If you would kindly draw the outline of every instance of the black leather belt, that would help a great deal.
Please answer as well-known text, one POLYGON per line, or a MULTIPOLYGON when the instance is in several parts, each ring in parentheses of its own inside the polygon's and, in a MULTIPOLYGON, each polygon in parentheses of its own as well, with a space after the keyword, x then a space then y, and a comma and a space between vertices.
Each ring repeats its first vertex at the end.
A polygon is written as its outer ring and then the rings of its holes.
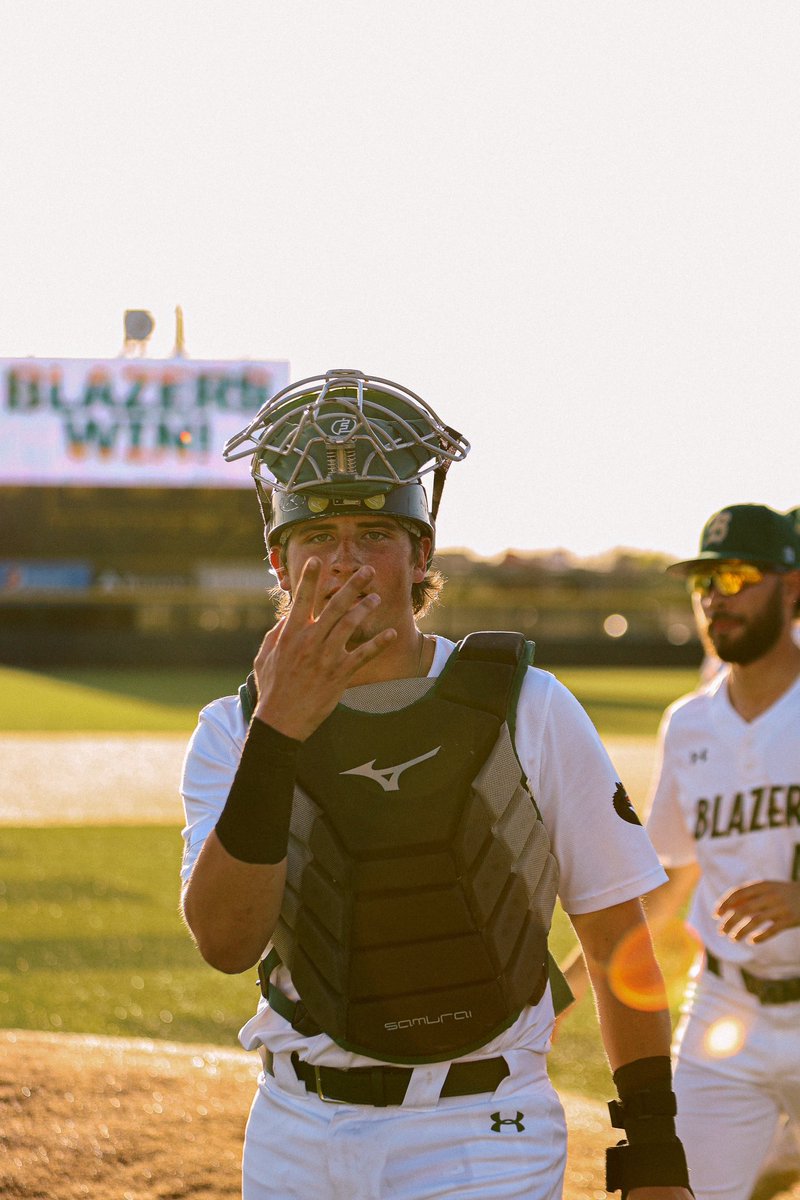
MULTIPOLYGON (((755 976, 741 968, 733 968, 737 969, 747 991, 757 997, 760 1003, 767 1005, 783 1004, 800 1001, 800 978, 780 979, 767 979, 755 976)), ((709 971, 720 978, 723 974, 721 961, 712 953, 706 949, 706 964, 709 971)))
MULTIPOLYGON (((323 1066, 314 1066, 301 1060, 296 1052, 291 1054, 291 1062, 296 1076, 305 1086, 307 1091, 316 1094, 321 1100, 334 1103, 359 1104, 383 1107, 402 1104, 412 1076, 412 1068, 380 1066, 356 1068, 344 1070, 323 1066)), ((441 1097, 458 1096, 493 1092, 502 1080, 511 1073, 504 1057, 488 1059, 453 1063, 449 1069, 440 1093, 441 1097)), ((265 1067, 270 1074, 274 1074, 271 1054, 267 1051, 265 1055, 265 1067)))

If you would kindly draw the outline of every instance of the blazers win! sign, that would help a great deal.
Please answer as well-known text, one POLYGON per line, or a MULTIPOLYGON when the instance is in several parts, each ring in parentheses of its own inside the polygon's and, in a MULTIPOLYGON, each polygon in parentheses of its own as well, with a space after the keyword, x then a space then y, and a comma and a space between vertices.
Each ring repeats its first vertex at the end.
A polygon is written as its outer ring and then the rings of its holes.
POLYGON ((225 464, 221 451, 227 439, 240 430, 275 393, 288 384, 288 361, 226 361, 119 359, 98 360, 25 358, 0 360, 0 486, 29 485, 187 486, 250 486, 248 463, 225 464))

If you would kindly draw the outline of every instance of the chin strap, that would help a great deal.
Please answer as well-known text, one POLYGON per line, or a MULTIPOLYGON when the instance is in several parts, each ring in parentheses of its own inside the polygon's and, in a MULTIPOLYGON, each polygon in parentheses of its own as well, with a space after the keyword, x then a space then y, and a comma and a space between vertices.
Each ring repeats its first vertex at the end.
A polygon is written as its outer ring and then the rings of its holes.
POLYGON ((635 1060, 616 1071, 613 1076, 620 1098, 608 1104, 612 1127, 625 1130, 626 1139, 606 1151, 606 1188, 608 1192, 621 1191, 622 1199, 635 1187, 656 1186, 684 1187, 691 1192, 684 1148, 675 1131, 676 1097, 672 1090, 671 1065, 667 1055, 635 1060))

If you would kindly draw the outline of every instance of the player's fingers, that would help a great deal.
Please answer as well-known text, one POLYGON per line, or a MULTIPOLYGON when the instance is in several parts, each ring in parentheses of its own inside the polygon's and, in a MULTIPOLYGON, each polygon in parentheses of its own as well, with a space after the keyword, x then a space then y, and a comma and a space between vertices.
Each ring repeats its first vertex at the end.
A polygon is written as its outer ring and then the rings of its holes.
POLYGON ((281 617, 266 633, 256 656, 256 664, 264 660, 276 645, 280 636, 282 628, 285 623, 285 617, 281 617))
POLYGON ((728 912, 745 911, 750 905, 759 903, 763 898, 769 896, 774 885, 769 881, 757 881, 746 885, 738 886, 722 896, 717 905, 715 914, 718 918, 728 912))
MULTIPOLYGON (((378 600, 378 596, 370 591, 371 580, 374 576, 374 568, 365 565, 361 567, 342 584, 334 587, 317 597, 317 614, 316 619, 319 632, 326 637, 370 595, 375 596, 367 607, 373 606, 378 600)), ((361 615, 362 620, 366 610, 362 610, 361 615)))
POLYGON ((778 912, 774 903, 757 903, 752 902, 748 905, 739 907, 728 911, 719 924, 720 932, 727 936, 735 936, 736 940, 740 940, 755 926, 759 925, 768 920, 774 919, 778 912))
POLYGON ((292 597, 292 604, 286 623, 295 626, 303 624, 313 619, 316 595, 319 583, 321 568, 321 560, 313 555, 307 560, 302 569, 299 580, 292 597))
POLYGON ((800 889, 795 882, 764 880, 734 890, 721 900, 716 914, 720 919, 720 932, 738 941, 745 940, 758 943, 768 940, 777 934, 800 924, 800 889))
POLYGON ((791 926, 791 912, 780 893, 772 895, 759 904, 751 904, 746 911, 739 911, 728 916, 720 925, 720 933, 732 937, 737 941, 756 941, 756 933, 761 933, 757 940, 765 940, 764 934, 771 937, 776 932, 791 926))
POLYGON ((768 897, 752 898, 737 905, 728 907, 716 915, 727 924, 733 924, 747 917, 751 917, 769 913, 775 909, 775 899, 768 897))
POLYGON ((755 933, 750 940, 754 944, 759 944, 769 940, 790 927, 790 923, 783 921, 775 921, 761 930, 755 933))
POLYGON ((324 639, 320 651, 325 657, 326 661, 336 663, 349 656, 349 653, 370 640, 359 632, 365 620, 381 603, 380 596, 375 593, 367 593, 353 602, 337 616, 333 617, 329 614, 324 621, 321 616, 317 621, 316 627, 324 639))
POLYGON ((372 638, 348 652, 348 664, 350 668, 350 675, 354 673, 367 663, 371 661, 389 647, 395 640, 397 636, 396 629, 388 628, 381 631, 372 638))
POLYGON ((768 926, 754 935, 751 939, 753 943, 759 943, 767 940, 782 932, 795 928, 798 924, 798 920, 791 907, 786 907, 772 917, 768 926))
POLYGON ((729 923, 727 927, 724 926, 720 928, 721 932, 735 941, 742 942, 750 939, 756 931, 764 927, 771 920, 767 916, 763 915, 757 917, 755 916, 746 920, 740 920, 736 922, 729 923))

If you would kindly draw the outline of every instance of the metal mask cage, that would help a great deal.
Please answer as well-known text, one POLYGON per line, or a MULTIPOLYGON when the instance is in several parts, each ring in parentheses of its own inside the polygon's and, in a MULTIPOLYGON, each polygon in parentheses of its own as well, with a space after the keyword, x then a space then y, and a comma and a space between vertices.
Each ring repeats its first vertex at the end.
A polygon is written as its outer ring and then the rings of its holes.
POLYGON ((223 451, 226 462, 252 456, 252 473, 257 483, 289 493, 315 492, 357 495, 390 490, 435 470, 442 479, 451 462, 463 460, 471 447, 463 436, 445 424, 424 400, 408 389, 384 379, 349 370, 331 370, 323 376, 309 377, 282 390, 263 406, 250 425, 227 441, 223 451))

